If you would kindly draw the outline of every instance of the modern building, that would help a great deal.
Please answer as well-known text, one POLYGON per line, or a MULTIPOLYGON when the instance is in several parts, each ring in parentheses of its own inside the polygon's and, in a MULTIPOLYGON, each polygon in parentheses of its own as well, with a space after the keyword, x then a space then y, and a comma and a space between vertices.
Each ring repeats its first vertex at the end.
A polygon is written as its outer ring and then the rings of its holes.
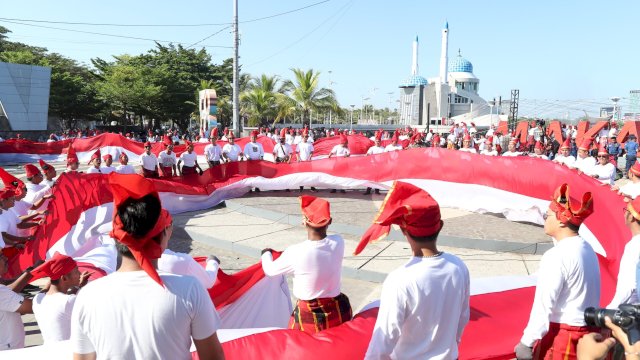
POLYGON ((0 62, 0 131, 38 131, 47 130, 49 100, 51 76, 51 68, 47 67, 0 62))
POLYGON ((206 131, 218 125, 217 116, 218 112, 217 101, 217 92, 213 89, 207 89, 199 91, 200 113, 200 128, 206 131))

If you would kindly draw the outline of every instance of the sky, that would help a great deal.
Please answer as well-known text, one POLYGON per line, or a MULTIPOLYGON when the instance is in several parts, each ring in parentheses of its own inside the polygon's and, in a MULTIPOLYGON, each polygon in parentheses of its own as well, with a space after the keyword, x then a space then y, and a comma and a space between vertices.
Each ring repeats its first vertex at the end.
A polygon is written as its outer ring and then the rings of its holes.
MULTIPOLYGON (((289 80, 292 76, 291 68, 320 70, 321 86, 333 88, 342 107, 361 107, 364 98, 376 107, 397 107, 399 84, 411 74, 412 41, 419 36, 419 73, 426 78, 438 77, 441 49, 441 31, 445 22, 449 23, 449 60, 460 53, 474 65, 474 73, 480 80, 479 94, 487 100, 497 97, 509 98, 512 89, 520 89, 520 115, 581 117, 586 109, 593 117, 598 106, 611 104, 610 97, 619 96, 624 111, 632 105, 628 91, 640 88, 640 29, 637 16, 640 12, 640 0, 533 1, 413 0, 382 1, 378 0, 239 0, 240 62, 243 71, 255 76, 262 74, 276 75, 289 80)), ((12 30, 9 39, 43 47, 88 64, 92 58, 110 59, 112 55, 144 53, 154 46, 152 39, 205 47, 217 64, 233 55, 233 40, 230 25, 233 15, 233 0, 193 2, 130 0, 91 1, 63 0, 3 1, 0 13, 0 24, 12 30), (97 26, 70 24, 79 22, 96 24, 155 25, 163 26, 97 26), (65 29, 139 38, 131 39, 58 30, 65 29), (200 26, 168 26, 166 25, 223 24, 200 26), (50 21, 63 23, 28 22, 24 20, 50 21)))

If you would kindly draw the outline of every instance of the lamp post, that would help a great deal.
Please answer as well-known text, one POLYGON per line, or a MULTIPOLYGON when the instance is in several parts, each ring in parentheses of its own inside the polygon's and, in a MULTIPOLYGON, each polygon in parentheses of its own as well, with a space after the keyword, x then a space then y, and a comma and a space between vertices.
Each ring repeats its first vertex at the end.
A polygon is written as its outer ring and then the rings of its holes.
POLYGON ((495 107, 495 101, 493 100, 489 100, 488 103, 490 107, 490 125, 493 125, 493 110, 492 112, 494 105, 495 107))
MULTIPOLYGON (((388 111, 389 109, 389 114, 388 118, 390 119, 391 118, 392 104, 392 94, 393 96, 394 92, 388 92, 387 95, 389 95, 389 106, 388 111)), ((386 124, 386 121, 385 122, 386 124)))
POLYGON ((363 119, 364 121, 364 119, 363 115, 365 110, 364 106, 364 102, 370 99, 371 98, 367 97, 366 98, 363 96, 360 98, 362 99, 361 104, 360 122, 361 124, 363 119))
POLYGON ((353 127, 353 113, 355 105, 353 104, 350 105, 351 109, 350 124, 350 131, 352 131, 353 127))
POLYGON ((619 112, 618 103, 621 99, 620 97, 613 97, 609 99, 614 103, 613 110, 613 115, 612 119, 615 120, 613 121, 620 120, 619 112))

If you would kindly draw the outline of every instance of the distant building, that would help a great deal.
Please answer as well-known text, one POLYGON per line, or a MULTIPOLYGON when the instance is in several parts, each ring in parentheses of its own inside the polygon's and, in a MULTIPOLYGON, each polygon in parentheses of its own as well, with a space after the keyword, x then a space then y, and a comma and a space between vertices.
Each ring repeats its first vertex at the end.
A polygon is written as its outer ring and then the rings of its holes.
POLYGON ((200 128, 206 131, 218 125, 217 116, 218 112, 217 101, 217 95, 215 89, 207 89, 199 91, 200 115, 200 128))
POLYGON ((39 66, 16 64, 0 62, 0 131, 26 131, 47 130, 48 111, 51 76, 51 68, 39 66))

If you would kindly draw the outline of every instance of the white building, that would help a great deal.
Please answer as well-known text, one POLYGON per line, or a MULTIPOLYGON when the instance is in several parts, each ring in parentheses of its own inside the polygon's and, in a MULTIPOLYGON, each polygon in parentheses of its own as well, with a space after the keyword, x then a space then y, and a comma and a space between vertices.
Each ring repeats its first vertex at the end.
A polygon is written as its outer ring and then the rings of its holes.
POLYGON ((51 68, 47 67, 0 62, 0 123, 4 131, 14 131, 47 130, 48 111, 51 74, 51 68))

